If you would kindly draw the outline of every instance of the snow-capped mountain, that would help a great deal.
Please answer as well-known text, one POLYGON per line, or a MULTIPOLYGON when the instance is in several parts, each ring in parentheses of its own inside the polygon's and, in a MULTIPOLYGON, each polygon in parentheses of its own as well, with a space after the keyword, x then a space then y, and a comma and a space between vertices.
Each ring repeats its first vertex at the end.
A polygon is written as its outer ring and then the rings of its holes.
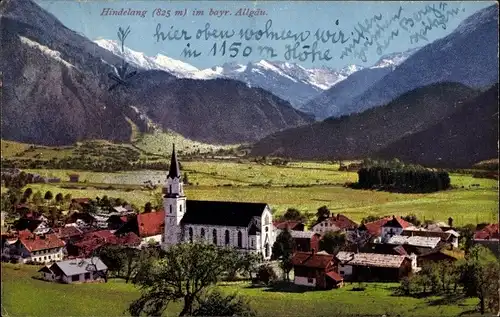
POLYGON ((392 72, 395 68, 406 60, 410 56, 420 48, 414 48, 406 51, 387 54, 382 56, 373 66, 365 68, 356 68, 345 78, 335 83, 332 87, 313 99, 303 105, 299 110, 314 114, 316 118, 321 120, 331 116, 338 116, 344 114, 344 110, 347 105, 351 104, 353 99, 362 94, 374 84, 388 74, 392 72))
POLYGON ((170 73, 179 78, 185 78, 205 80, 220 78, 234 79, 244 82, 251 87, 258 87, 268 91, 283 99, 289 101, 296 109, 300 106, 346 78, 353 73, 364 68, 357 65, 350 65, 338 71, 327 67, 312 68, 308 69, 294 63, 262 60, 245 64, 229 63, 201 70, 187 63, 159 54, 153 57, 148 56, 141 52, 138 52, 126 47, 122 48, 117 41, 102 39, 94 41, 100 46, 121 57, 136 67, 148 70, 162 70, 170 73))
POLYGON ((261 60, 257 62, 252 62, 245 65, 233 63, 229 63, 201 71, 197 78, 218 77, 230 78, 244 82, 253 87, 258 87, 271 92, 281 98, 290 102, 292 106, 297 108, 309 100, 319 95, 325 90, 345 79, 351 74, 363 68, 356 65, 351 65, 339 71, 325 67, 308 69, 294 63, 261 60))
POLYGON ((113 40, 99 39, 94 42, 103 48, 108 50, 114 54, 121 57, 129 63, 139 68, 147 70, 164 70, 180 78, 192 78, 194 73, 199 71, 196 67, 178 60, 173 59, 164 55, 158 54, 153 57, 146 56, 144 53, 135 51, 127 47, 123 47, 123 54, 121 46, 118 42, 113 40))

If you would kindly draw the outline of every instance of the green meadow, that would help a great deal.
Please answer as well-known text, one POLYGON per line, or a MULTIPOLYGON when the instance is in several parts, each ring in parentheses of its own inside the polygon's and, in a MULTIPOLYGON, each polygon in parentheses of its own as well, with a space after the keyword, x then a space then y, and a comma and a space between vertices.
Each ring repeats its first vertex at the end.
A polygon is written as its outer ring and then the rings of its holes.
MULTIPOLYGON (((338 165, 325 162, 292 162, 287 166, 278 166, 264 165, 251 162, 195 161, 182 162, 184 175, 188 176, 189 185, 184 188, 189 199, 264 202, 268 203, 278 216, 288 208, 293 207, 308 213, 315 213, 318 208, 325 205, 334 213, 345 214, 358 222, 368 215, 402 215, 413 214, 422 219, 440 220, 445 221, 452 216, 457 226, 469 223, 497 222, 498 206, 498 183, 494 179, 474 178, 469 174, 450 174, 453 189, 434 193, 422 194, 403 194, 378 191, 349 189, 343 186, 346 182, 353 182, 357 180, 356 172, 338 171, 338 165)), ((74 197, 92 197, 101 196, 120 197, 140 208, 148 201, 153 202, 157 199, 166 177, 167 171, 139 171, 108 173, 68 170, 25 170, 47 176, 60 177, 64 183, 52 184, 29 184, 33 190, 47 191, 69 193, 74 197), (66 183, 69 173, 79 173, 81 182, 75 184, 66 183), (143 186, 147 180, 158 186, 156 190, 150 190, 143 186)))
MULTIPOLYGON (((218 285, 223 292, 237 293, 248 298, 259 316, 302 316, 306 317, 327 316, 404 316, 448 316, 469 315, 478 303, 477 299, 451 298, 444 298, 436 296, 421 298, 394 296, 394 289, 399 284, 391 283, 368 283, 365 292, 352 291, 357 284, 347 283, 344 288, 325 291, 311 291, 301 292, 291 289, 252 288, 248 282, 238 282, 236 283, 222 283, 218 285)), ((2 317, 25 316, 127 316, 126 310, 130 302, 139 297, 139 290, 119 279, 112 279, 107 283, 70 285, 47 282, 32 278, 39 267, 24 265, 2 264, 2 317)), ((177 316, 181 308, 179 303, 172 303, 163 316, 177 316)))

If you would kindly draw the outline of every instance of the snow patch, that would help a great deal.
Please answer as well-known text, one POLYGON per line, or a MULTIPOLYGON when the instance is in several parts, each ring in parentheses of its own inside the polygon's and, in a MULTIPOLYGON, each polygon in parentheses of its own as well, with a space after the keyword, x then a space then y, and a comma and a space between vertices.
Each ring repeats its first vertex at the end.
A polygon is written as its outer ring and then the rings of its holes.
POLYGON ((22 36, 19 36, 20 39, 22 43, 27 45, 38 50, 47 56, 63 64, 67 67, 70 68, 75 68, 76 70, 76 67, 62 58, 61 57, 61 53, 57 51, 51 49, 35 41, 34 41, 22 36))

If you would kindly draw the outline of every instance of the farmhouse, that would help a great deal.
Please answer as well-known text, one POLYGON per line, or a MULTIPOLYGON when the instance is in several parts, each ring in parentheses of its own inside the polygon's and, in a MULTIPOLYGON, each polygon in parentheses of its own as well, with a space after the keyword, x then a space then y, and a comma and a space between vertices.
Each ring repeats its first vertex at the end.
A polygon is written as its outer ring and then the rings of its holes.
POLYGON ((500 235, 499 230, 499 223, 495 224, 490 224, 485 227, 481 229, 476 231, 473 238, 474 243, 480 244, 488 248, 498 257, 500 257, 499 240, 500 235))
POLYGON ((11 259, 16 259, 25 263, 31 261, 47 263, 63 259, 63 250, 66 244, 54 234, 49 234, 40 236, 32 234, 28 231, 20 232, 19 237, 15 243, 11 245, 9 251, 11 259))
POLYGON ((313 248, 312 252, 296 252, 292 258, 292 262, 294 269, 294 283, 298 285, 314 287, 320 289, 329 289, 341 287, 343 286, 343 278, 335 271, 334 256, 325 252, 314 253, 316 252, 313 248))
MULTIPOLYGON (((319 242, 321 239, 321 235, 317 233, 310 231, 300 231, 290 230, 291 235, 294 240, 294 250, 292 251, 310 252, 313 250, 319 250, 319 242)), ((277 236, 279 233, 277 231, 277 236)))
POLYGON ((457 250, 449 250, 445 248, 437 248, 424 254, 420 255, 417 259, 418 266, 421 267, 428 263, 442 262, 445 261, 450 262, 454 262, 460 259, 464 258, 464 252, 457 250))
POLYGON ((353 221, 344 215, 338 214, 330 217, 316 224, 311 228, 314 232, 318 233, 323 234, 328 231, 345 231, 357 228, 358 225, 353 221))
POLYGON ((413 225, 400 218, 395 216, 391 217, 388 217, 375 221, 362 224, 358 229, 368 231, 370 235, 378 241, 384 242, 392 236, 401 234, 404 229, 413 225))
POLYGON ((183 241, 204 240, 222 246, 231 246, 243 252, 254 252, 262 255, 263 259, 271 259, 271 248, 275 240, 275 234, 270 207, 264 203, 256 203, 216 201, 205 201, 187 200, 184 194, 182 178, 174 146, 172 153, 169 171, 167 177, 167 182, 163 190, 164 196, 163 204, 165 213, 163 247, 174 245, 183 241))
POLYGON ((442 231, 435 231, 429 230, 425 228, 419 228, 412 226, 404 229, 401 234, 403 236, 407 236, 430 237, 440 237, 441 242, 449 244, 458 249, 458 239, 460 235, 455 231, 450 229, 444 232, 442 231))
POLYGON ((347 280, 360 280, 397 281, 403 277, 408 276, 416 266, 416 261, 413 261, 409 256, 401 255, 366 253, 356 253, 341 251, 336 256, 338 263, 338 273, 347 280))
POLYGON ((49 266, 45 266, 38 271, 42 274, 43 279, 50 281, 55 281, 65 283, 77 283, 101 281, 106 281, 107 275, 107 267, 97 256, 92 258, 80 259, 75 259, 57 262, 49 266))

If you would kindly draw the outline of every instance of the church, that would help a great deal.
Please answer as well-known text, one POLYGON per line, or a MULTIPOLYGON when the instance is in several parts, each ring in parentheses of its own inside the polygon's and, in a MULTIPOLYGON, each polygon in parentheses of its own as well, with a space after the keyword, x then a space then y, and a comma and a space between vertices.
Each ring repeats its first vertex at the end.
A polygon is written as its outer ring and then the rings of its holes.
POLYGON ((275 240, 275 234, 270 207, 264 203, 188 200, 184 193, 182 177, 174 145, 165 187, 163 189, 163 204, 165 215, 164 235, 162 241, 164 248, 181 242, 194 241, 203 241, 220 246, 229 246, 244 252, 253 252, 261 254, 264 260, 270 259, 272 246, 275 240))

